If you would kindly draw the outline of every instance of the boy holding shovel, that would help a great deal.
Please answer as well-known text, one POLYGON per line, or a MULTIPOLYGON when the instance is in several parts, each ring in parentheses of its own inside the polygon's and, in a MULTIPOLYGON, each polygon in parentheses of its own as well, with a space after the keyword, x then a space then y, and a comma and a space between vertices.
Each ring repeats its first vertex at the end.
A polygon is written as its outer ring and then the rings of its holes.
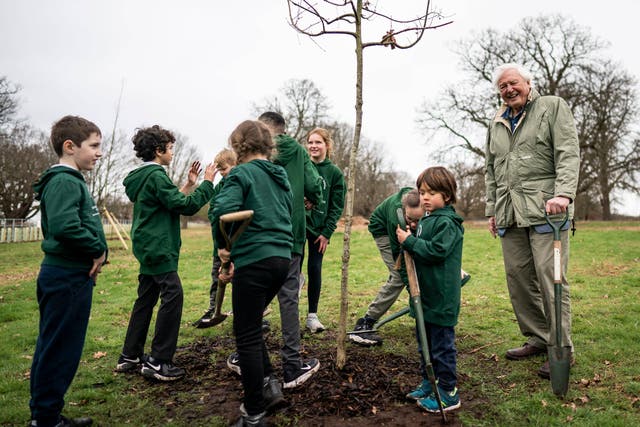
MULTIPOLYGON (((415 236, 409 231, 398 227, 396 233, 402 248, 414 258, 419 285, 421 302, 429 350, 429 358, 437 379, 438 393, 435 393, 427 374, 428 366, 421 362, 422 383, 412 392, 407 397, 417 401, 417 405, 429 412, 448 411, 461 407, 457 387, 455 333, 454 327, 457 323, 460 308, 461 288, 461 266, 463 235, 462 219, 451 205, 455 203, 457 186, 454 176, 444 167, 431 167, 421 173, 416 182, 423 206, 428 213, 419 223, 415 236), (436 399, 439 394, 441 402, 436 399)), ((419 351, 422 357, 422 348, 419 341, 419 351)))

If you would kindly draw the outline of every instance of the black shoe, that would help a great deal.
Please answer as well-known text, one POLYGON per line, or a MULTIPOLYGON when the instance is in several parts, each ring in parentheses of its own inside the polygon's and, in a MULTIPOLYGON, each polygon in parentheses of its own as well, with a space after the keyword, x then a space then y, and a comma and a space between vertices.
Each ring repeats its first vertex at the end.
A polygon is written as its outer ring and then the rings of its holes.
POLYGON ((153 378, 162 381, 174 381, 182 378, 185 374, 185 370, 175 366, 170 362, 162 362, 150 356, 143 364, 141 370, 142 375, 148 378, 153 378))
MULTIPOLYGON (((353 342, 362 346, 368 347, 371 346, 380 345, 383 343, 383 339, 375 332, 368 332, 370 333, 349 334, 348 339, 353 342)), ((365 315, 365 317, 358 319, 356 324, 353 331, 372 330, 376 322, 376 320, 365 315)))
POLYGON ((266 427, 267 425, 265 419, 266 412, 251 416, 247 414, 244 408, 244 404, 242 404, 240 408, 241 416, 236 422, 232 424, 232 427, 266 427))
POLYGON ((261 329, 262 329, 262 333, 268 333, 270 330, 270 323, 268 320, 264 319, 263 318, 261 329))
POLYGON ((241 369, 239 363, 239 356, 237 352, 233 352, 227 359, 226 363, 228 368, 234 372, 239 375, 241 375, 241 369))
POLYGON ((124 373, 125 372, 130 372, 136 369, 148 359, 148 355, 143 355, 139 357, 132 357, 121 354, 117 362, 117 365, 114 372, 124 373))
MULTIPOLYGON (((60 416, 60 421, 54 427, 84 427, 92 425, 93 422, 91 418, 87 417, 75 418, 67 418, 63 416, 60 416)), ((28 425, 28 427, 37 427, 38 425, 37 420, 31 420, 28 425)))
POLYGON ((272 374, 264 378, 263 391, 263 395, 264 399, 265 407, 267 411, 271 411, 275 409, 285 402, 280 383, 276 377, 272 374))
POLYGON ((191 324, 195 327, 198 328, 207 328, 213 326, 211 323, 213 316, 215 310, 212 307, 205 312, 201 318, 191 324))
POLYGON ((301 368, 297 372, 293 373, 285 373, 284 383, 283 388, 286 389, 296 388, 297 386, 301 385, 307 381, 315 373, 319 370, 320 364, 319 359, 310 359, 304 362, 303 361, 301 368))

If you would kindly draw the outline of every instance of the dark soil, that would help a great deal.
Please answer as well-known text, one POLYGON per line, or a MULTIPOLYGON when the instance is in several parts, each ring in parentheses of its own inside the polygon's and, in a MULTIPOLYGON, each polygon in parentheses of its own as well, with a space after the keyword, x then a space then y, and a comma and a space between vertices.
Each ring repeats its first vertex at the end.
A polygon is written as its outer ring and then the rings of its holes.
MULTIPOLYGON (((288 404, 267 419, 275 426, 353 426, 368 425, 391 426, 442 426, 441 415, 425 413, 413 402, 407 400, 404 395, 420 382, 417 351, 414 358, 386 352, 379 348, 365 348, 349 343, 347 349, 347 365, 340 371, 335 368, 335 331, 325 331, 317 346, 307 342, 301 353, 303 358, 316 357, 321 361, 321 369, 308 382, 296 389, 284 391, 288 404)), ((226 357, 235 349, 232 337, 203 337, 185 347, 179 349, 174 362, 187 370, 187 376, 178 382, 167 384, 157 382, 151 387, 141 387, 132 377, 131 392, 144 394, 148 400, 155 402, 166 410, 165 417, 181 425, 201 425, 203 420, 215 415, 222 417, 230 423, 238 417, 242 394, 242 387, 238 376, 226 367, 226 357)), ((459 375, 459 388, 464 389, 462 410, 473 412, 480 409, 481 401, 474 396, 473 389, 464 375, 459 375)), ((280 345, 278 333, 272 332, 265 336, 276 374, 281 378, 278 350, 280 345)), ((448 426, 461 426, 455 411, 447 414, 448 426)))

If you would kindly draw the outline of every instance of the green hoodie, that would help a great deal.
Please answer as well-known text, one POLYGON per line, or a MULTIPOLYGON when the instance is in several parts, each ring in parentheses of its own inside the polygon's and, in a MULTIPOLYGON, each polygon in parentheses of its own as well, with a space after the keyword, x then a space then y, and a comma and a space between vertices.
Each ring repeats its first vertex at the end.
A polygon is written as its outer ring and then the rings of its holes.
POLYGON ((208 218, 211 224, 212 237, 213 243, 213 255, 217 257, 217 249, 218 249, 215 238, 215 234, 218 224, 214 222, 213 209, 214 211, 214 201, 215 197, 219 194, 224 185, 225 179, 227 177, 223 177, 215 186, 213 195, 209 202, 209 207, 207 213, 208 218))
POLYGON ((322 186, 320 178, 307 152, 296 140, 285 134, 281 134, 275 137, 277 153, 274 163, 283 166, 287 174, 291 188, 293 199, 293 209, 291 217, 294 240, 292 253, 297 254, 302 254, 306 237, 306 217, 304 203, 305 196, 314 206, 322 203, 322 186))
POLYGON ((463 219, 457 214, 452 206, 448 205, 434 211, 422 218, 416 231, 416 236, 411 235, 405 241, 402 246, 412 255, 415 262, 421 296, 421 300, 424 316, 426 322, 442 326, 456 326, 460 309, 461 287, 461 275, 460 277, 464 230, 462 225, 463 219))
POLYGON ((345 188, 345 183, 342 171, 327 158, 321 162, 317 163, 313 163, 321 179, 323 195, 323 202, 310 210, 306 211, 306 227, 308 232, 315 236, 321 235, 330 239, 336 228, 339 219, 344 208, 345 188))
POLYGON ((388 197, 375 208, 369 220, 368 230, 374 238, 385 236, 389 236, 393 257, 396 258, 400 254, 401 248, 396 235, 396 229, 399 223, 398 220, 397 209, 402 207, 402 197, 413 188, 411 187, 405 187, 396 193, 388 197))
MULTIPOLYGON (((283 168, 268 161, 257 159, 234 167, 226 177, 224 186, 214 200, 212 223, 217 225, 222 215, 243 210, 254 210, 254 215, 248 226, 233 244, 231 252, 231 259, 237 269, 267 258, 276 256, 290 259, 293 242, 291 218, 292 206, 292 194, 286 172, 283 168)), ((225 241, 218 227, 214 227, 217 247, 226 247, 225 241)), ((233 227, 228 235, 233 235, 233 227)))
POLYGON ((79 171, 64 165, 56 165, 44 171, 33 187, 36 200, 40 200, 41 226, 44 237, 41 247, 45 255, 42 264, 73 268, 91 269, 93 265, 93 260, 100 257, 107 250, 107 246, 99 211, 87 188, 84 178, 79 171))
POLYGON ((169 178, 163 166, 156 163, 146 163, 129 173, 123 182, 127 196, 134 203, 133 220, 131 232, 134 254, 140 263, 140 274, 154 275, 177 271, 181 244, 180 231, 180 215, 193 215, 210 200, 213 194, 213 184, 209 181, 203 181, 198 188, 188 196, 183 194, 169 178))

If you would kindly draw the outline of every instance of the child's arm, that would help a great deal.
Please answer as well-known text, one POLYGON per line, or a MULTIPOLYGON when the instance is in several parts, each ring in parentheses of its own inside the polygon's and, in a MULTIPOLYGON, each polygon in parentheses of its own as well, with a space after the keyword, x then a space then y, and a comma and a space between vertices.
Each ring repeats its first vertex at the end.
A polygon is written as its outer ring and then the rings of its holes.
POLYGON ((196 185, 198 176, 202 170, 201 163, 198 161, 194 161, 191 166, 188 173, 188 177, 187 181, 180 190, 183 194, 187 195, 191 193, 196 185))
POLYGON ((402 247, 407 250, 413 255, 415 260, 430 264, 442 263, 450 254, 458 241, 462 238, 462 234, 459 228, 450 221, 444 220, 437 220, 434 233, 429 240, 416 237, 412 235, 408 235, 402 243, 402 247))
POLYGON ((330 239, 337 226, 337 223, 344 209, 345 187, 345 182, 340 170, 339 176, 334 181, 329 189, 329 193, 326 219, 324 227, 320 234, 328 239, 330 239))
POLYGON ((190 195, 186 195, 180 192, 165 173, 158 173, 154 175, 155 183, 157 192, 156 194, 161 204, 171 211, 179 214, 188 216, 193 215, 199 211, 211 198, 213 194, 213 187, 212 182, 215 171, 215 167, 210 163, 205 170, 204 180, 190 195))

